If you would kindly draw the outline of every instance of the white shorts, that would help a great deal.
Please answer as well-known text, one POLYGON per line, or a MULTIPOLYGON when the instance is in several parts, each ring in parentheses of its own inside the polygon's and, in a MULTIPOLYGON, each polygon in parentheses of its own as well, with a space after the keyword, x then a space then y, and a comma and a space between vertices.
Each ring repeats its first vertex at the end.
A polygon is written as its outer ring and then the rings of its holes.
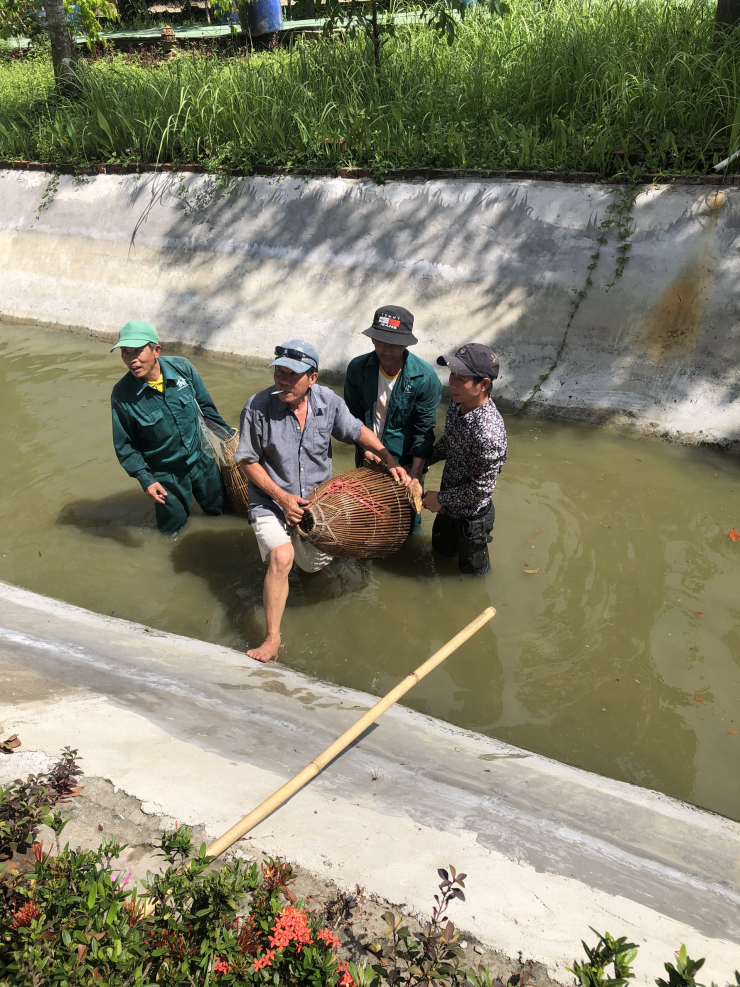
POLYGON ((300 535, 297 528, 293 528, 291 532, 285 523, 272 514, 256 517, 252 523, 262 560, 265 563, 269 554, 272 549, 284 544, 292 543, 295 563, 304 571, 310 573, 318 572, 332 561, 332 557, 318 550, 300 535))

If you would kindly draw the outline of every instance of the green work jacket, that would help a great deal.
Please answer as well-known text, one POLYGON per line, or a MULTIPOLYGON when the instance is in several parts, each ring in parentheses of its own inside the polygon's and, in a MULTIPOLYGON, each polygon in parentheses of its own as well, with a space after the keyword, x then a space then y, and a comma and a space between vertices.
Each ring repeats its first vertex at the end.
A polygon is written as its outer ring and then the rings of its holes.
POLYGON ((155 481, 153 473, 185 471, 199 459, 202 453, 198 415, 199 406, 204 417, 233 432, 219 414, 199 374, 188 360, 182 357, 160 357, 159 361, 164 380, 164 393, 160 393, 129 372, 113 388, 111 399, 114 448, 119 461, 128 474, 138 480, 144 490, 155 481))
MULTIPOLYGON (((430 458, 434 444, 435 412, 441 398, 442 386, 433 367, 406 350, 404 356, 404 365, 392 391, 381 442, 402 466, 410 465, 413 457, 430 458)), ((347 368, 344 389, 344 398, 352 415, 358 418, 372 431, 374 427, 378 385, 379 359, 373 351, 354 358, 347 368)), ((364 451, 357 446, 356 457, 357 467, 363 463, 364 451)))

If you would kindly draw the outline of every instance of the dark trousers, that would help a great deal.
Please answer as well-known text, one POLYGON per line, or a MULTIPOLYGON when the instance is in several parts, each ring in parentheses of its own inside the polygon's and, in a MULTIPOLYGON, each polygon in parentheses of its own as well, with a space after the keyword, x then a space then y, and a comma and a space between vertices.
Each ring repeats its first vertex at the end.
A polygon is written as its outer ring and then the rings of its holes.
POLYGON ((168 472, 157 472, 153 474, 155 481, 161 483, 168 495, 163 505, 155 504, 155 510, 158 527, 163 534, 174 535, 184 526, 190 514, 190 508, 193 497, 207 515, 220 515, 224 513, 226 501, 221 475, 217 463, 208 456, 203 456, 189 469, 184 471, 168 472))
POLYGON ((443 556, 458 557, 460 572, 468 574, 482 575, 490 571, 490 563, 488 545, 491 541, 490 533, 495 519, 495 509, 492 501, 484 511, 472 518, 452 518, 443 513, 438 513, 435 518, 432 534, 432 545, 434 550, 443 556))

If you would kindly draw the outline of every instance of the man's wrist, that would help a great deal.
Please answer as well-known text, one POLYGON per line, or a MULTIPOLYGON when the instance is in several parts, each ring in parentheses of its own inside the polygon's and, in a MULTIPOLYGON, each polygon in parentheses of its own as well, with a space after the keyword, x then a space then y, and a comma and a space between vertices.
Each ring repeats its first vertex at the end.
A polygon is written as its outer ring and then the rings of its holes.
POLYGON ((151 485, 155 482, 153 475, 148 470, 144 469, 139 471, 135 474, 135 477, 140 484, 145 493, 151 485))

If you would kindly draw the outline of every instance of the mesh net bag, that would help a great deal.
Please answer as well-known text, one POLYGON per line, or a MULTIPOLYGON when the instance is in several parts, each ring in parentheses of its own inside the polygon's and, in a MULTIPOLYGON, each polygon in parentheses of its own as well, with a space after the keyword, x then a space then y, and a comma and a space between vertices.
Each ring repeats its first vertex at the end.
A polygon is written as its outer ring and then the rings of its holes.
POLYGON ((235 431, 233 435, 221 426, 199 414, 201 443, 204 452, 217 462, 223 479, 227 494, 233 513, 241 517, 248 517, 248 481, 233 458, 239 442, 239 432, 235 431))
POLYGON ((399 484, 384 470, 364 466, 320 483, 308 496, 309 503, 298 526, 300 533, 314 546, 329 555, 342 558, 360 558, 385 557, 398 550, 409 534, 413 514, 421 509, 419 487, 405 488, 399 484))

